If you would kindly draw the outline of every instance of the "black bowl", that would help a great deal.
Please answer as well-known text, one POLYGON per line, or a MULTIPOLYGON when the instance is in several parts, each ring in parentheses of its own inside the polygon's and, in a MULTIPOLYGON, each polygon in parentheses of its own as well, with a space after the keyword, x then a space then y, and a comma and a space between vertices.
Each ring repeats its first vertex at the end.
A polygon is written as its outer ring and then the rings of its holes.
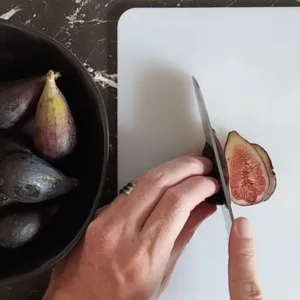
POLYGON ((0 81, 4 81, 45 74, 50 69, 61 72, 62 77, 56 82, 64 94, 69 104, 77 126, 78 142, 72 154, 67 158, 55 165, 67 175, 80 178, 82 182, 81 186, 74 191, 52 201, 61 204, 59 211, 51 222, 35 239, 22 247, 14 250, 0 249, 0 284, 11 283, 28 278, 53 266, 69 252, 79 240, 85 231, 98 206, 105 180, 109 145, 107 116, 103 100, 99 91, 89 74, 79 60, 62 45, 45 35, 34 30, 2 20, 0 24, 0 81))

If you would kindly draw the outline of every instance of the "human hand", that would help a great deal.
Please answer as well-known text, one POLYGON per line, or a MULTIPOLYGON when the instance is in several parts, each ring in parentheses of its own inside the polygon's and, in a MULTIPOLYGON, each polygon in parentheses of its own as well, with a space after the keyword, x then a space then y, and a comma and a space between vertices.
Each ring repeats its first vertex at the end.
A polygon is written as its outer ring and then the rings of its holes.
POLYGON ((231 230, 229 244, 229 280, 230 300, 262 300, 263 298, 262 293, 257 278, 255 269, 254 252, 254 245, 250 225, 248 220, 244 218, 237 218, 233 223, 231 230))
POLYGON ((203 201, 217 191, 219 186, 216 180, 205 176, 212 170, 212 164, 208 159, 195 156, 184 156, 165 163, 155 168, 136 180, 134 189, 129 196, 121 194, 109 205, 100 211, 94 221, 90 224, 84 237, 67 258, 57 265, 53 273, 48 291, 43 300, 143 300, 157 298, 166 285, 177 260, 196 229, 205 219, 215 212, 216 206, 203 201))

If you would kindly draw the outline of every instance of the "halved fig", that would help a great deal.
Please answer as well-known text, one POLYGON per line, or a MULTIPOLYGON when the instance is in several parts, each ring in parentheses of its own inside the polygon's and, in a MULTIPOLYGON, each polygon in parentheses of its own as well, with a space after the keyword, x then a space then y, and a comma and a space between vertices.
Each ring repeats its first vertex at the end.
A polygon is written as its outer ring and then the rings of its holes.
POLYGON ((228 170, 229 184, 232 201, 238 205, 245 206, 257 204, 265 200, 268 195, 270 187, 270 180, 266 166, 263 159, 255 147, 235 131, 231 131, 228 136, 225 147, 225 154, 228 170))
POLYGON ((252 144, 255 149, 259 154, 264 162, 270 180, 270 184, 268 192, 265 198, 264 197, 264 201, 267 201, 272 195, 275 191, 277 184, 276 174, 275 174, 273 165, 271 160, 268 154, 264 148, 257 144, 252 144))

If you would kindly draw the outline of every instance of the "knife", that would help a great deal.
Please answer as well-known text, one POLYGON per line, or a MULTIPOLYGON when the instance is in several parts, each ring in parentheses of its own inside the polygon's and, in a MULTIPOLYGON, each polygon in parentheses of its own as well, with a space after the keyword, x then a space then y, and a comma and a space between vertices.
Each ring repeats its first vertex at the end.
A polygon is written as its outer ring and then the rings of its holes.
POLYGON ((200 87, 195 77, 192 75, 192 79, 196 97, 197 98, 198 106, 200 113, 201 119, 206 141, 206 146, 211 147, 212 151, 219 175, 222 188, 220 192, 221 194, 223 205, 221 206, 226 227, 227 231, 230 232, 231 227, 234 217, 231 205, 231 199, 229 189, 224 172, 224 170, 227 170, 226 162, 224 154, 216 137, 215 132, 211 125, 208 113, 200 87))

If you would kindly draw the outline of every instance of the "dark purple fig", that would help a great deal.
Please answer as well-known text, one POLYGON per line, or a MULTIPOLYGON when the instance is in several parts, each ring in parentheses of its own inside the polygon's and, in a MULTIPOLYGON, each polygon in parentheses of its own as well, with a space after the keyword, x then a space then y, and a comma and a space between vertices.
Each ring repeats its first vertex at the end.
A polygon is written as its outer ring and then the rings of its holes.
POLYGON ((17 248, 22 246, 33 240, 48 223, 58 210, 59 206, 58 205, 46 206, 40 206, 31 205, 17 204, 1 210, 0 213, 0 246, 7 248, 17 248))
POLYGON ((28 111, 32 106, 36 105, 42 92, 43 88, 45 84, 45 76, 41 77, 37 77, 26 79, 18 80, 2 83, 0 85, 0 129, 8 129, 14 126, 28 111))
POLYGON ((73 149, 76 143, 76 130, 74 120, 67 102, 64 96, 57 86, 56 83, 56 79, 61 75, 50 70, 47 74, 46 83, 38 104, 35 119, 35 124, 33 124, 34 132, 34 142, 37 149, 42 153, 45 158, 52 160, 61 158, 69 154, 73 149))
MULTIPOLYGON (((24 153, 31 153, 31 151, 24 146, 18 139, 9 137, 1 137, 0 140, 0 164, 4 158, 13 153, 19 152, 24 153)), ((6 206, 14 203, 15 201, 0 191, 0 207, 6 206)))
POLYGON ((17 202, 34 203, 45 201, 67 193, 76 188, 79 183, 78 179, 68 177, 32 153, 15 153, 6 157, 2 162, 0 166, 0 183, 2 192, 8 197, 17 202))
POLYGON ((0 140, 0 163, 4 158, 10 154, 17 152, 30 153, 31 153, 31 151, 25 147, 25 146, 21 141, 16 138, 10 137, 1 137, 0 140))
POLYGON ((4 194, 5 193, 0 192, 0 208, 6 206, 10 205, 16 202, 16 201, 10 198, 4 194))

